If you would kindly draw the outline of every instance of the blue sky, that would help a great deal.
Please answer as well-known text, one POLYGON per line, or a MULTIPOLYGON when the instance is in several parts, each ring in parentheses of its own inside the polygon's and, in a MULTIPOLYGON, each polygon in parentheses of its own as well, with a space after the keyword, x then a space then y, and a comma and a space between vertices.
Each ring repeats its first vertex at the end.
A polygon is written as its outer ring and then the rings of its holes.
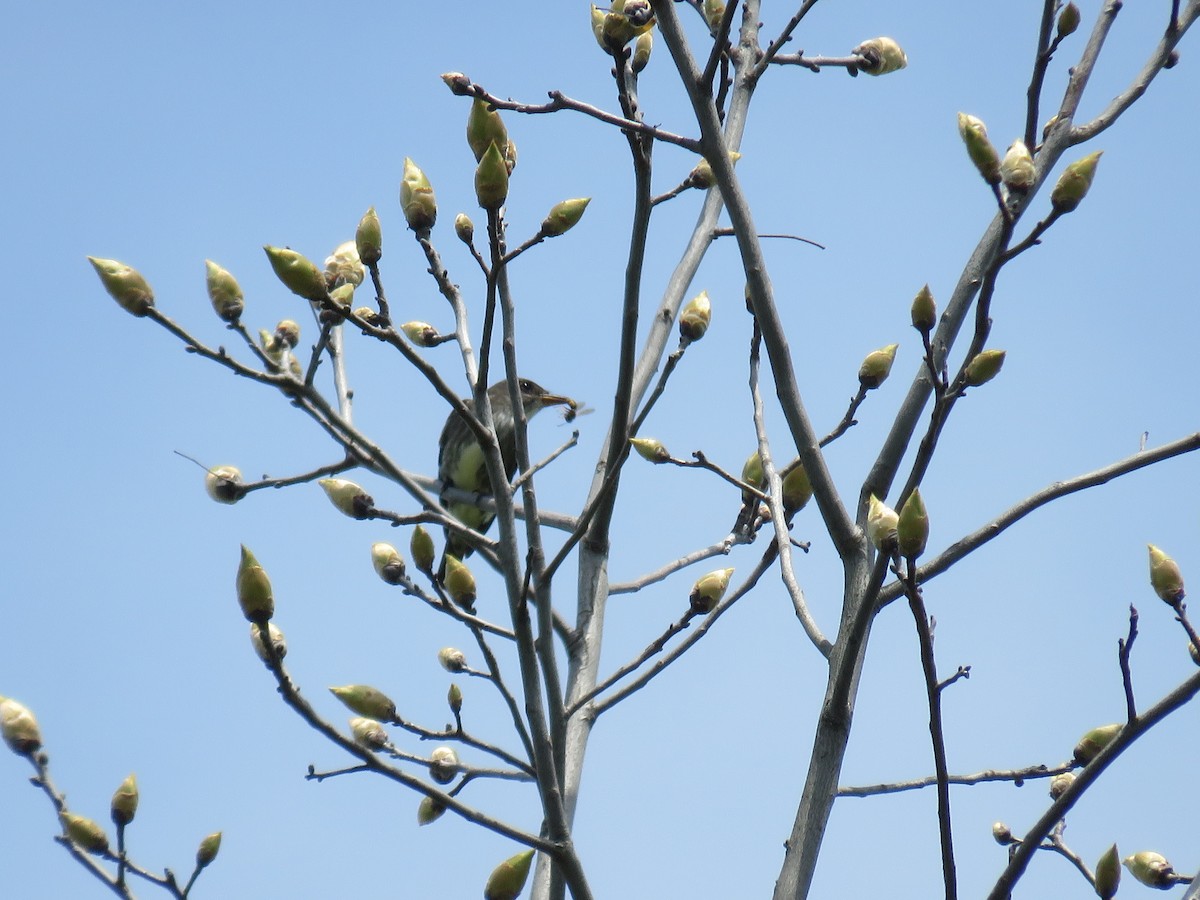
MULTIPOLYGON (((408 536, 336 515, 315 486, 258 494, 231 508, 207 500, 200 471, 172 451, 257 474, 288 475, 338 458, 325 437, 279 398, 190 356, 164 331, 121 312, 104 294, 84 256, 113 257, 137 266, 156 289, 159 307, 207 342, 233 345, 204 296, 203 259, 216 259, 242 281, 252 329, 294 316, 314 335, 303 305, 274 280, 260 247, 277 243, 323 260, 373 204, 384 222, 384 278, 397 318, 451 322, 396 203, 403 157, 412 156, 433 182, 442 212, 434 238, 479 323, 482 285, 450 226, 457 211, 477 212, 463 130, 467 108, 436 76, 459 69, 498 94, 539 103, 550 88, 615 109, 611 80, 581 2, 512 8, 445 2, 421 19, 400 4, 67 4, 12 8, 0 82, 9 129, 0 233, 10 253, 10 338, 3 360, 7 396, 0 689, 38 713, 58 783, 78 811, 106 820, 110 792, 135 770, 143 803, 129 840, 139 862, 186 876, 198 839, 220 828, 227 838, 196 896, 476 896, 490 868, 517 848, 449 818, 418 830, 414 796, 368 777, 305 783, 305 767, 334 768, 347 761, 284 709, 250 647, 232 590, 238 543, 250 544, 273 577, 293 675, 331 720, 346 718, 324 687, 362 681, 389 691, 407 716, 441 726, 447 678, 434 654, 464 636, 374 578, 369 544, 408 536)), ((819 3, 792 47, 834 56, 877 34, 893 35, 909 52, 909 69, 881 79, 773 68, 756 96, 738 170, 762 230, 802 234, 828 249, 771 241, 766 254, 809 413, 820 430, 841 417, 866 351, 899 341, 896 369, 827 458, 845 496, 856 490, 921 359, 907 305, 924 282, 943 301, 995 209, 954 130, 959 110, 981 116, 1002 149, 1019 132, 1040 4, 819 3)), ((1100 466, 1196 429, 1195 151, 1198 135, 1192 34, 1177 65, 1093 148, 1106 150, 1092 194, 1000 278, 992 343, 1009 353, 1002 376, 960 403, 923 488, 939 550, 1041 486, 1100 466)), ((952 771, 1060 763, 1088 727, 1121 718, 1124 706, 1115 651, 1131 602, 1143 613, 1133 666, 1139 702, 1147 705, 1191 672, 1180 630, 1146 585, 1145 542, 1163 545, 1189 573, 1200 572, 1195 459, 1182 458, 1065 501, 1031 518, 927 588, 941 669, 974 668, 945 698, 952 771)), ((683 662, 602 719, 590 746, 576 837, 597 896, 767 897, 781 861, 825 679, 777 581, 766 579, 683 662)), ((512 243, 531 233, 558 199, 592 196, 582 224, 514 265, 523 372, 598 409, 580 420, 581 444, 537 478, 541 503, 574 512, 585 494, 610 410, 631 189, 623 139, 592 120, 563 114, 505 120, 521 152, 507 205, 512 243)), ((646 429, 681 457, 697 449, 735 470, 755 444, 747 400, 742 274, 732 242, 713 248, 695 281, 714 300, 713 328, 687 355, 646 429)), ((1187 708, 1133 750, 1070 816, 1067 839, 1090 864, 1115 839, 1123 853, 1154 847, 1186 871, 1196 870, 1192 754, 1200 719, 1187 708)), ((860 896, 884 883, 914 898, 938 891, 934 795, 838 801, 813 896, 860 896)), ((879 617, 843 780, 867 784, 931 772, 915 634, 899 604, 879 617)), ((724 537, 738 499, 706 474, 633 462, 622 484, 610 576, 620 582, 724 537)), ((28 900, 102 893, 52 840, 57 824, 23 762, 5 753, 0 764, 0 859, 5 895, 28 900)), ((411 469, 432 474, 444 409, 402 359, 353 339, 348 354, 358 423, 411 469)), ((1001 818, 1020 834, 1047 804, 1042 784, 954 791, 962 895, 981 896, 1004 863, 989 826, 1001 818)), ((682 613, 693 574, 612 601, 602 669, 618 666, 682 613)), ((1141 68, 1166 11, 1127 4, 1080 112, 1092 116, 1141 68)), ((701 196, 692 191, 655 213, 645 289, 648 316, 693 224, 701 196)), ((795 532, 815 545, 798 570, 819 622, 834 630, 840 585, 838 560, 810 509, 795 532)), ((694 134, 662 46, 641 80, 647 120, 694 134)), ((1063 859, 1044 857, 1030 869, 1025 896, 1089 896, 1063 859)), ((505 784, 478 790, 471 799, 536 829, 531 796, 505 784)), ((508 741, 501 711, 480 684, 464 683, 468 725, 508 741)), ((1066 43, 1047 80, 1046 108, 1055 105, 1098 5, 1084 2, 1082 31, 1066 43)), ((655 189, 672 188, 696 161, 674 147, 657 149, 655 189)), ((571 429, 546 413, 530 429, 536 456, 566 440, 571 429)), ((410 499, 365 475, 379 504, 411 513, 410 499)), ((452 348, 428 355, 462 385, 452 348)), ((727 563, 748 572, 760 548, 738 551, 727 563)), ((791 12, 765 5, 766 35, 791 12)))

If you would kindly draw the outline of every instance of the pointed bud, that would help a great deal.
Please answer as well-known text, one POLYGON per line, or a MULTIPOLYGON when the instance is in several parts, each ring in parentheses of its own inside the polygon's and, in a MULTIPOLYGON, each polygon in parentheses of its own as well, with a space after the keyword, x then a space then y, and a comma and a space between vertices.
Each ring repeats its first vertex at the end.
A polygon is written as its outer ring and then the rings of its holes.
POLYGON ((410 541, 410 555, 416 568, 428 576, 432 576, 435 551, 433 540, 429 533, 419 525, 414 528, 410 541))
POLYGON ((861 57, 864 61, 857 67, 862 71, 875 76, 885 75, 906 68, 907 58, 905 53, 896 41, 888 37, 880 37, 862 43, 851 50, 854 55, 861 57))
POLYGON ((897 525, 897 543, 900 554, 906 558, 916 558, 924 552, 929 534, 929 522, 927 512, 918 488, 914 488, 900 510, 897 525))
POLYGON ((364 748, 371 751, 377 751, 385 748, 389 742, 389 737, 381 722, 371 718, 363 717, 354 717, 349 720, 352 736, 355 743, 364 748))
POLYGON ((342 686, 332 686, 328 689, 351 711, 368 718, 383 721, 394 722, 397 716, 396 705, 387 695, 375 688, 367 685, 346 685, 342 686))
POLYGON ((0 734, 10 749, 17 755, 30 756, 42 747, 42 739, 39 726, 32 712, 22 704, 10 698, 0 697, 0 734))
POLYGON ((1117 847, 1115 842, 1101 857, 1097 863, 1095 871, 1095 891, 1100 900, 1111 900, 1116 895, 1120 881, 1120 862, 1117 847))
POLYGON ((498 111, 494 109, 485 101, 475 96, 468 117, 466 131, 467 142, 477 162, 480 162, 491 144, 495 143, 498 148, 504 148, 509 140, 506 128, 498 111))
POLYGON ((650 438, 631 438, 630 443, 638 454, 644 459, 656 464, 660 464, 670 459, 670 454, 662 443, 656 439, 650 438))
POLYGON ((994 378, 999 372, 1004 362, 1006 355, 1006 351, 991 349, 981 351, 969 361, 964 372, 964 379, 967 386, 975 387, 983 385, 994 378))
POLYGON ((455 96, 466 96, 470 94, 470 90, 471 83, 469 77, 460 72, 449 72, 443 73, 440 77, 455 96))
POLYGON ((355 483, 344 479, 330 478, 323 478, 318 481, 331 503, 342 513, 352 518, 359 519, 368 518, 374 506, 372 497, 366 493, 362 487, 355 483))
POLYGON ((563 234, 575 226, 581 218, 591 198, 589 197, 564 200, 554 205, 541 225, 540 234, 545 237, 555 237, 563 234))
POLYGON ((446 671, 453 673, 463 672, 466 668, 466 659, 465 654, 461 650, 451 647, 445 647, 438 651, 438 661, 446 671))
POLYGON ((498 146, 494 143, 487 148, 480 160, 475 173, 475 189, 479 206, 486 210, 498 210, 505 202, 508 192, 508 172, 504 158, 498 146))
POLYGON ((208 835, 201 841, 197 850, 196 859, 196 866, 201 869, 206 867, 212 863, 217 857, 221 844, 222 832, 215 832, 208 835))
POLYGON ((869 390, 877 388, 884 382, 890 373, 895 357, 898 345, 894 343, 872 352, 867 355, 860 366, 858 377, 861 385, 869 390))
POLYGON ((911 321, 914 328, 923 333, 930 333, 936 324, 937 312, 936 304, 929 286, 926 283, 914 298, 911 308, 911 321))
MULTIPOLYGON (((287 643, 282 631, 273 623, 268 623, 267 629, 268 639, 274 649, 276 657, 281 661, 287 654, 287 643)), ((257 656, 266 664, 269 660, 267 649, 263 642, 259 625, 251 623, 250 634, 253 648, 257 656)))
POLYGON ((762 488, 765 481, 765 477, 760 454, 756 451, 748 457, 743 467, 741 474, 741 480, 745 483, 756 488, 762 488))
POLYGON ((63 810, 60 814, 60 820, 69 839, 81 849, 89 853, 100 855, 108 852, 109 846, 107 837, 102 827, 92 819, 63 810))
POLYGON ((1086 766, 1090 762, 1119 734, 1123 726, 1119 724, 1111 724, 1094 728, 1085 734, 1074 748, 1073 757, 1078 764, 1086 766))
POLYGON ((381 222, 375 209, 372 205, 360 220, 356 230, 355 239, 356 250, 362 263, 368 266, 378 263, 382 255, 382 245, 381 222))
POLYGON ((126 311, 138 317, 145 316, 154 305, 153 291, 141 274, 131 267, 116 260, 91 257, 87 260, 92 264, 104 287, 111 297, 126 311))
POLYGON ((726 568, 711 572, 697 580, 693 586, 689 598, 689 603, 693 612, 700 615, 712 612, 724 595, 728 587, 734 568, 726 568))
POLYGON ((276 275, 288 290, 297 295, 312 302, 322 303, 328 296, 328 289, 323 275, 313 262, 294 250, 266 245, 264 250, 276 275))
MULTIPOLYGON (((708 159, 703 159, 693 168, 685 180, 685 184, 692 188, 701 189, 708 189, 715 185, 715 177, 708 159)), ((741 152, 730 151, 729 156, 731 162, 736 163, 742 156, 741 152)))
POLYGON ((711 304, 707 291, 702 291, 688 303, 681 312, 679 318, 679 326, 681 341, 688 343, 699 340, 704 336, 711 322, 711 304))
POLYGON ((632 71, 636 74, 645 69, 651 57, 653 46, 653 32, 647 31, 637 38, 631 60, 631 65, 632 71))
POLYGON ((898 526, 899 516, 895 510, 886 505, 873 493, 870 497, 867 519, 867 528, 868 536, 874 546, 880 551, 889 555, 898 548, 898 526))
POLYGON ((416 166, 410 158, 405 158, 400 193, 400 203, 409 228, 417 232, 426 231, 435 224, 437 213, 436 199, 431 184, 421 169, 416 166))
POLYGON ((1012 193, 1024 194, 1032 187, 1036 179, 1035 167, 1031 153, 1023 141, 1017 139, 1008 149, 1000 164, 1000 174, 1005 187, 1012 193))
MULTIPOLYGON (((338 286, 329 292, 329 299, 333 305, 344 313, 349 310, 354 298, 355 285, 349 283, 345 283, 338 286)), ((336 321, 336 319, 331 319, 328 321, 336 321)), ((323 322, 328 320, 322 318, 323 322)))
POLYGON ((393 545, 383 542, 375 542, 371 548, 371 556, 374 569, 381 579, 387 584, 396 585, 403 583, 405 576, 405 565, 403 557, 393 545))
POLYGON ((110 805, 110 813, 113 823, 122 828, 132 822, 135 816, 139 800, 139 793, 135 775, 130 773, 113 794, 110 805))
POLYGON ((437 345, 438 332, 428 323, 419 321, 410 321, 399 326, 403 332, 414 345, 421 347, 432 347, 437 345))
POLYGON ((1060 177, 1051 194, 1051 201, 1055 210, 1065 213, 1075 210, 1090 189, 1099 159, 1104 151, 1096 151, 1081 159, 1068 165, 1060 177))
POLYGON ((447 702, 453 714, 457 717, 461 712, 463 701, 463 695, 460 687, 456 684, 452 683, 449 688, 447 694, 447 702))
POLYGON ((1053 777, 1050 782, 1049 789, 1049 796, 1055 801, 1064 794, 1073 784, 1076 778, 1075 773, 1067 772, 1053 777))
POLYGON ((1164 856, 1154 851, 1142 851, 1125 858, 1122 862, 1136 880, 1146 886, 1161 889, 1171 888, 1177 882, 1174 869, 1164 856))
POLYGON ((1060 12, 1057 21, 1057 32, 1059 39, 1064 38, 1075 32, 1079 25, 1081 20, 1081 15, 1078 6, 1073 2, 1069 2, 1060 12))
POLYGON ((206 260, 206 285, 208 294, 214 310, 220 319, 229 323, 237 323, 244 309, 244 296, 239 284, 232 274, 225 269, 210 260, 206 260))
POLYGON ((995 841, 1002 846, 1006 846, 1014 842, 1013 836, 1010 828, 1004 822, 996 821, 992 827, 992 834, 995 841))
POLYGON ((1000 168, 1000 160, 996 150, 988 138, 986 127, 982 121, 976 117, 960 112, 958 116, 958 128, 971 160, 984 180, 989 184, 997 184, 1001 181, 1000 168))
POLYGON ((601 11, 596 5, 592 4, 590 8, 590 19, 594 37, 598 44, 605 52, 609 52, 608 48, 605 44, 604 39, 604 28, 606 16, 605 12, 601 11))
POLYGON ((471 245, 474 234, 474 226, 472 221, 466 213, 460 213, 456 216, 454 224, 456 235, 464 244, 471 245))
POLYGON ((245 617, 252 622, 265 622, 272 617, 274 610, 273 592, 268 576, 249 549, 242 545, 240 562, 236 578, 236 586, 239 604, 245 617))
POLYGON ((783 474, 781 487, 783 504, 785 512, 790 515, 802 510, 812 497, 813 489, 809 478, 802 464, 798 460, 783 474))
POLYGON ((485 900, 517 900, 526 882, 534 855, 534 850, 527 850, 510 857, 494 869, 487 881, 484 893, 485 900))
POLYGON ((429 767, 430 777, 439 784, 447 784, 451 782, 459 771, 459 762, 456 752, 450 747, 443 746, 434 749, 431 754, 429 767))
POLYGON ((347 241, 339 245, 325 261, 325 276, 327 285, 331 288, 341 285, 348 284, 356 286, 361 284, 365 278, 365 270, 359 257, 356 241, 347 241))
POLYGON ((445 811, 445 807, 432 798, 428 797, 423 797, 418 805, 417 820, 420 827, 431 823, 435 821, 443 815, 445 811))
POLYGON ((444 587, 454 602, 469 612, 473 611, 474 603, 476 596, 476 580, 469 568, 456 556, 449 554, 445 554, 445 574, 443 580, 444 587))
POLYGON ((1150 563, 1150 582, 1157 595, 1168 604, 1175 606, 1182 602, 1185 596, 1184 583, 1181 571, 1177 563, 1156 546, 1148 544, 1150 563))
POLYGON ((207 471, 205 477, 205 489, 210 498, 217 502, 225 504, 234 504, 245 495, 240 470, 232 466, 219 466, 207 471))

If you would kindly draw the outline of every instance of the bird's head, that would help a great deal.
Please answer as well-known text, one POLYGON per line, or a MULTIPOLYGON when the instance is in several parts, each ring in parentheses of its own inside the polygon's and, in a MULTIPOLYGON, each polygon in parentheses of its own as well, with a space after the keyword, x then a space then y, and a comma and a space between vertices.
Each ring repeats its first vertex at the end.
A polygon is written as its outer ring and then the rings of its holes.
MULTIPOLYGON (((518 385, 526 418, 532 417, 537 412, 547 407, 559 405, 568 405, 572 403, 571 397, 552 393, 530 379, 523 378, 518 380, 518 385)), ((489 387, 489 397, 494 411, 498 404, 503 407, 508 406, 509 395, 507 382, 503 381, 489 387)))

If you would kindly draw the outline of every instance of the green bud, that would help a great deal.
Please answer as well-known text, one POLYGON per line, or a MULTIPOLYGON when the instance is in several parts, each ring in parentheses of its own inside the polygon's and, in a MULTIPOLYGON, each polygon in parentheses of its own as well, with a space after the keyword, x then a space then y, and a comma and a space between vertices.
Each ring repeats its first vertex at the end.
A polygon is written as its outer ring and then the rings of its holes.
POLYGON ((1006 188, 1012 193, 1024 194, 1034 185, 1036 178, 1035 167, 1031 153, 1023 141, 1017 139, 1008 149, 1000 164, 1000 173, 1001 179, 1006 188))
MULTIPOLYGON (((276 657, 281 661, 287 654, 287 643, 282 631, 273 623, 268 623, 267 629, 268 639, 274 649, 276 657)), ((251 623, 250 634, 253 648, 257 656, 266 664, 269 659, 267 649, 263 642, 259 625, 251 623)))
POLYGON ((965 384, 972 387, 981 386, 994 378, 999 372, 1005 360, 1006 351, 989 349, 982 351, 972 358, 966 367, 964 374, 965 384))
POLYGON ((701 292, 688 303, 681 312, 679 318, 679 327, 681 340, 688 343, 701 339, 707 331, 711 321, 711 303, 706 290, 701 292))
POLYGON ((111 297, 126 311, 138 317, 145 316, 154 305, 153 291, 141 274, 131 267, 115 260, 91 257, 87 260, 92 264, 104 287, 111 297))
POLYGON ((544 237, 555 237, 563 234, 575 226, 581 218, 591 198, 589 197, 564 200, 554 205, 541 225, 540 234, 544 237))
POLYGON ((900 554, 906 558, 915 558, 922 554, 926 547, 929 531, 929 522, 927 512, 918 488, 914 488, 900 510, 897 525, 897 541, 900 554))
POLYGON ((1146 886, 1161 889, 1168 889, 1176 883, 1175 871, 1165 857, 1155 851, 1141 851, 1125 858, 1122 862, 1136 880, 1146 886))
POLYGON ((636 38, 635 47, 631 59, 631 70, 636 74, 645 69, 651 57, 653 46, 653 31, 647 31, 636 38))
POLYGON ((371 548, 371 556, 374 569, 381 579, 387 584, 396 585, 403 583, 405 575, 405 565, 403 557, 393 545, 383 542, 375 542, 371 548))
MULTIPOLYGON (((354 297, 355 285, 348 283, 343 283, 335 288, 329 293, 329 297, 333 304, 344 312, 349 309, 354 297)), ((367 310, 373 314, 373 311, 367 310)))
POLYGON ((429 767, 430 777, 439 784, 447 784, 451 782, 459 771, 459 762, 456 752, 450 747, 443 746, 434 749, 431 754, 429 767))
POLYGON ((225 504, 234 504, 245 495, 240 470, 232 466, 219 466, 207 471, 205 477, 205 489, 210 498, 217 502, 225 504))
POLYGON ((872 494, 870 498, 867 519, 867 528, 868 536, 874 546, 880 551, 886 554, 890 554, 898 548, 898 528, 899 516, 896 511, 883 503, 876 495, 872 494))
POLYGON ((413 344, 420 347, 432 347, 437 345, 438 332, 428 323, 420 321, 412 321, 402 324, 400 328, 413 344))
POLYGON ((470 90, 471 83, 469 78, 464 74, 460 72, 443 73, 440 77, 455 96, 466 96, 470 94, 470 90))
POLYGON ((381 222, 375 209, 372 205, 360 220, 356 230, 355 239, 356 249, 361 262, 368 266, 378 263, 382 255, 382 245, 381 222))
POLYGON ((499 148, 504 148, 509 140, 506 128, 497 110, 491 108, 490 104, 475 96, 468 116, 466 132, 467 141, 477 163, 481 162, 490 145, 494 143, 499 148))
POLYGON ((1076 778, 1075 773, 1067 772, 1053 777, 1050 782, 1049 789, 1049 795, 1054 801, 1060 797, 1072 786, 1076 778))
POLYGON ((1120 881, 1120 862, 1117 847, 1115 843, 1100 857, 1095 869, 1095 891, 1100 900, 1111 900, 1116 895, 1120 881))
POLYGON ((416 568, 428 576, 432 577, 435 552, 433 540, 427 531, 418 524, 414 529, 410 541, 410 555, 416 568))
POLYGON ((463 672, 466 668, 466 659, 465 654, 461 650, 451 647, 445 647, 438 651, 437 657, 439 662, 446 671, 453 673, 463 672))
POLYGON ((397 716, 396 705, 387 695, 375 688, 367 685, 346 685, 342 686, 330 686, 329 690, 351 711, 368 718, 383 721, 394 722, 397 716))
POLYGON ((896 41, 888 37, 879 37, 862 43, 852 50, 853 54, 863 59, 858 68, 865 73, 875 76, 885 75, 906 68, 907 58, 905 53, 896 41))
POLYGON ((986 127, 982 121, 974 116, 959 112, 958 117, 958 128, 971 160, 984 180, 989 184, 998 184, 1001 180, 999 155, 988 138, 986 127))
POLYGON ((473 611, 474 603, 476 596, 476 580, 469 568, 458 558, 450 554, 445 554, 445 571, 443 585, 453 601, 469 612, 473 611))
POLYGON ((215 832, 208 835, 200 842, 196 856, 196 864, 197 868, 204 868, 211 864, 216 858, 220 848, 222 836, 222 832, 215 832))
POLYGON ((135 816, 139 800, 139 793, 135 775, 130 773, 123 781, 113 795, 110 804, 110 814, 113 822, 119 827, 125 826, 132 822, 135 816))
POLYGON ((349 720, 352 736, 355 743, 364 748, 371 751, 377 751, 385 748, 389 743, 389 737, 381 722, 367 717, 354 717, 349 720))
POLYGON ((1182 602, 1185 596, 1184 582, 1181 571, 1177 563, 1156 546, 1148 544, 1150 561, 1150 578, 1151 584, 1157 595, 1170 605, 1175 606, 1182 602))
POLYGON ((434 192, 429 181, 421 169, 416 166, 410 158, 405 158, 400 193, 400 203, 409 228, 419 233, 429 229, 436 223, 437 207, 434 192))
POLYGON ((610 52, 604 41, 604 29, 606 14, 593 4, 590 7, 590 16, 591 24, 594 36, 598 44, 606 52, 610 52))
POLYGON ((936 304, 928 284, 925 284, 914 298, 911 309, 911 319, 913 327, 924 334, 930 332, 936 324, 936 304))
MULTIPOLYGON (((703 159, 693 168, 685 180, 685 184, 692 188, 703 189, 709 189, 715 185, 715 175, 708 160, 703 159)), ((741 152, 730 151, 729 156, 731 162, 736 163, 742 156, 741 152)))
POLYGON ((420 827, 431 823, 435 821, 443 815, 445 811, 445 807, 432 798, 428 797, 423 797, 418 805, 417 820, 420 827))
POLYGON ((992 834, 995 841, 1002 846, 1006 846, 1013 843, 1014 839, 1010 828, 1004 822, 996 821, 992 827, 992 834))
POLYGON ((1189 654, 1196 665, 1200 666, 1200 649, 1193 643, 1189 641, 1188 647, 1189 654))
POLYGON ((474 226, 472 221, 466 213, 460 213, 456 216, 454 224, 456 235, 464 244, 471 245, 474 234, 474 226))
POLYGON ((30 756, 41 748, 43 744, 39 726, 32 712, 22 704, 10 698, 0 697, 0 734, 10 749, 17 755, 30 756))
POLYGON ((294 349, 298 345, 300 337, 300 325, 293 320, 285 319, 277 323, 274 334, 275 340, 289 348, 294 349))
POLYGON ((606 14, 601 13, 598 21, 595 11, 592 16, 593 30, 601 47, 607 52, 612 53, 614 49, 619 49, 635 38, 649 31, 654 21, 653 15, 647 0, 614 0, 611 6, 611 11, 606 14))
POLYGON ((484 893, 485 900, 517 900, 526 882, 534 855, 534 850, 527 850, 510 857, 494 869, 487 881, 484 893))
POLYGON ((660 464, 670 459, 670 454, 662 443, 656 439, 650 438, 631 438, 630 443, 638 454, 644 459, 656 464, 660 464))
POLYGON ((323 302, 328 296, 328 289, 323 275, 313 262, 294 250, 266 245, 264 250, 276 275, 288 290, 301 297, 315 303, 323 302))
POLYGON ((1096 727, 1086 733, 1074 748, 1073 757, 1078 764, 1085 766, 1093 760, 1120 732, 1123 726, 1119 723, 1096 727))
POLYGON ((365 278, 365 270, 359 257, 356 241, 347 241, 339 245, 325 261, 325 276, 327 285, 331 288, 346 284, 356 286, 362 283, 365 278))
POLYGON ((449 688, 447 694, 447 701, 452 713, 456 716, 461 713, 463 702, 463 695, 461 690, 457 684, 452 683, 449 688))
POLYGON ((748 457, 743 467, 741 474, 741 481, 756 488, 762 488, 765 481, 765 477, 760 454, 756 451, 748 457))
POLYGON ((712 612, 724 595, 728 587, 734 568, 726 568, 711 572, 696 581, 689 596, 690 607, 695 614, 702 615, 712 612))
POLYGON ((245 617, 252 622, 264 623, 272 617, 274 608, 272 588, 267 574, 249 549, 242 545, 240 562, 236 578, 236 586, 239 604, 245 617))
POLYGON ((508 192, 508 170, 503 156, 497 144, 491 143, 482 156, 475 172, 475 188, 478 202, 481 208, 488 210, 498 210, 505 202, 508 192))
POLYGON ((1051 201, 1054 209, 1062 213, 1070 212, 1076 209, 1090 189, 1098 162, 1103 151, 1096 151, 1068 165, 1060 177, 1051 194, 1051 201))
POLYGON ((899 344, 893 343, 872 352, 867 355, 860 366, 858 377, 861 385, 869 390, 877 388, 884 382, 890 373, 899 344))
POLYGON ((225 269, 210 260, 206 260, 206 285, 208 294, 214 310, 220 319, 229 323, 237 323, 244 309, 244 298, 242 290, 236 279, 225 269))
POLYGON ((802 464, 797 460, 783 473, 781 489, 784 509, 786 513, 793 514, 804 508, 812 497, 813 489, 809 478, 802 464))
POLYGON ((1060 12, 1057 21, 1057 33, 1059 38, 1064 38, 1075 32, 1079 25, 1081 20, 1081 15, 1078 6, 1073 2, 1069 2, 1060 12))
POLYGON ((69 839, 81 849, 86 852, 98 855, 107 853, 109 849, 108 839, 102 827, 92 819, 63 810, 60 814, 60 820, 69 839))
POLYGON ((344 479, 330 478, 323 478, 318 481, 331 503, 342 513, 352 518, 359 519, 368 518, 374 506, 373 499, 362 487, 355 483, 344 479))

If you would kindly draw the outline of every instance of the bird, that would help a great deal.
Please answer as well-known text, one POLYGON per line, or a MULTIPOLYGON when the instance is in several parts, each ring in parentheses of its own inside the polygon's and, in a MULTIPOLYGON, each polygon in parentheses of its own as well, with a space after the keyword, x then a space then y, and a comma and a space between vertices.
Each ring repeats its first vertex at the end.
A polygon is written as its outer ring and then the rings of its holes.
MULTIPOLYGON (((452 410, 443 426, 438 445, 438 477, 445 489, 450 487, 492 497, 493 493, 483 451, 474 433, 457 410, 452 410)), ((516 454, 515 421, 507 380, 489 386, 487 393, 506 478, 511 481, 517 467, 516 454)), ((554 405, 576 406, 571 398, 550 392, 532 380, 521 378, 518 385, 525 415, 527 420, 543 409, 554 405)), ((496 514, 469 502, 448 502, 443 499, 443 505, 450 514, 469 527, 481 533, 489 530, 496 514)), ((447 528, 445 553, 461 559, 473 553, 473 547, 447 528)), ((445 577, 445 554, 439 572, 439 577, 445 577)), ((474 401, 467 398, 465 405, 473 411, 474 401)))

